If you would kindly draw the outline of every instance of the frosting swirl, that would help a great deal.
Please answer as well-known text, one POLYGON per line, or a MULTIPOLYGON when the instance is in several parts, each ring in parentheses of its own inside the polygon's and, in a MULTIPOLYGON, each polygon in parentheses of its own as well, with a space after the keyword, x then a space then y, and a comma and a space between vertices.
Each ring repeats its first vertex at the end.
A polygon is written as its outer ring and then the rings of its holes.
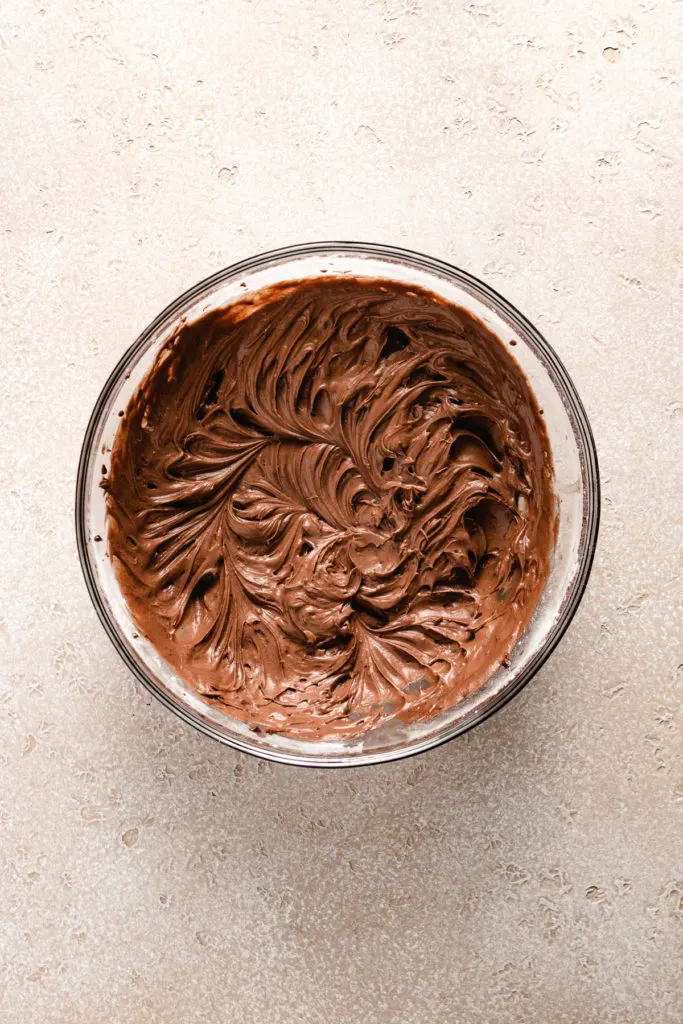
POLYGON ((426 291, 384 280, 330 278, 279 285, 177 329, 128 405, 116 438, 107 482, 110 550, 121 587, 138 627, 182 677, 202 695, 255 727, 306 739, 355 737, 392 718, 413 722, 433 715, 482 685, 507 655, 527 623, 546 580, 556 524, 548 437, 526 378, 504 345, 475 317, 426 291))

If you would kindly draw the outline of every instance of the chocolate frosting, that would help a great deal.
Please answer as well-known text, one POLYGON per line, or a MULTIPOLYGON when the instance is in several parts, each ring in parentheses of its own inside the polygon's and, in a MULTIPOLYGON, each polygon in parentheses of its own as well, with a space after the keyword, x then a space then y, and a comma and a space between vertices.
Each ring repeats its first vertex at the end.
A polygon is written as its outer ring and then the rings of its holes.
POLYGON ((110 553, 135 623, 170 664, 200 694, 254 727, 306 739, 352 738, 392 718, 405 722, 427 719, 480 687, 507 656, 534 610, 548 575, 556 522, 550 450, 544 424, 525 376, 502 342, 469 313, 426 291, 384 280, 330 278, 279 285, 177 329, 130 402, 117 433, 107 480, 110 553))

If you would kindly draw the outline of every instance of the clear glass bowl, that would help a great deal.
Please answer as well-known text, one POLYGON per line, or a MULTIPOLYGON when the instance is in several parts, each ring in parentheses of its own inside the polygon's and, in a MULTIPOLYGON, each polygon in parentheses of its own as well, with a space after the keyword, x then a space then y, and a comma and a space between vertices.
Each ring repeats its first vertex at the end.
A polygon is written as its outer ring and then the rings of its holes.
POLYGON ((331 242, 309 244, 265 253, 232 266, 199 283, 168 306, 127 350, 106 382, 93 411, 83 442, 77 481, 76 526, 79 554, 88 590, 107 633, 130 670, 164 704, 184 720, 218 740, 246 752, 282 762, 312 766, 355 766, 383 762, 421 752, 455 737, 485 719, 514 696, 543 665, 569 625, 583 595, 593 560, 599 524, 599 475, 595 446, 588 419, 571 379, 550 345, 516 309, 489 287, 463 271, 438 260, 405 250, 363 243, 331 242), (138 632, 120 590, 108 553, 105 493, 99 485, 103 463, 106 467, 122 411, 154 361, 158 350, 179 325, 276 282, 315 277, 322 274, 379 277, 421 286, 474 313, 505 343, 516 342, 514 354, 528 378, 544 414, 554 460, 555 489, 559 505, 559 530, 548 581, 531 621, 510 655, 509 664, 498 669, 481 689, 435 718, 409 726, 390 722, 356 741, 299 741, 280 735, 255 734, 244 724, 198 697, 138 632))

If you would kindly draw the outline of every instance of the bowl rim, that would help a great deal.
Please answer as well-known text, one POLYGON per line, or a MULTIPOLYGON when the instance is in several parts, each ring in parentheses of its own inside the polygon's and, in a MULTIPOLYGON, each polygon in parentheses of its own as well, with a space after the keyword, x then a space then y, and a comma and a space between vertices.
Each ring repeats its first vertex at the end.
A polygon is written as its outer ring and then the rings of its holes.
POLYGON ((595 556, 600 522, 600 478, 596 445, 586 411, 570 375, 552 346, 529 320, 492 287, 466 271, 447 262, 410 249, 383 244, 352 241, 318 241, 276 248, 233 263, 196 283, 171 302, 148 324, 121 356, 102 387, 89 418, 79 456, 75 493, 75 528, 78 554, 86 587, 102 625, 124 663, 143 686, 183 721, 223 744, 264 759, 297 766, 325 768, 360 767, 389 762, 423 753, 451 740, 484 721, 514 698, 547 661, 569 626, 583 598, 595 556), (159 688, 121 642, 119 631, 103 602, 87 542, 86 502, 89 466, 93 442, 110 397, 127 366, 143 348, 156 330, 204 293, 232 277, 278 262, 313 255, 350 255, 386 258, 445 276, 487 302, 518 331, 529 338, 560 385, 562 397, 573 415, 584 489, 582 533, 577 569, 560 611, 545 640, 522 671, 509 682, 495 698, 468 719, 454 723, 440 734, 424 737, 408 747, 355 754, 294 754, 283 750, 252 745, 247 739, 222 733, 159 688))

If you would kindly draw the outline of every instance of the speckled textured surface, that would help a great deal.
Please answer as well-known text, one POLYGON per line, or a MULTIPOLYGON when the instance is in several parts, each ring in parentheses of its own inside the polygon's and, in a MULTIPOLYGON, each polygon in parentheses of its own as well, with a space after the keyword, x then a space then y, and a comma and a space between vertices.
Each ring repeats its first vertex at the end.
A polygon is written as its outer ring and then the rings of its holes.
POLYGON ((0 401, 5 432, 0 452, 3 590, 0 627, 0 1016, 5 1024, 115 1024, 129 1022, 488 1024, 662 1024, 681 1021, 683 928, 681 653, 676 644, 681 589, 674 554, 681 524, 672 503, 680 485, 680 249, 676 203, 680 182, 680 6, 665 0, 624 3, 559 0, 530 14, 529 4, 413 0, 231 3, 152 0, 131 10, 103 0, 7 1, 0 12, 0 74, 4 101, 0 401), (595 427, 604 482, 603 525, 596 564, 584 603, 561 647, 521 697, 474 732, 420 758, 384 767, 327 773, 260 763, 222 748, 177 721, 135 685, 100 628, 81 579, 71 519, 77 454, 90 410, 110 369, 141 328, 178 292, 229 262, 277 245, 334 236, 402 244, 454 261, 490 281, 544 330, 573 375, 595 427))

